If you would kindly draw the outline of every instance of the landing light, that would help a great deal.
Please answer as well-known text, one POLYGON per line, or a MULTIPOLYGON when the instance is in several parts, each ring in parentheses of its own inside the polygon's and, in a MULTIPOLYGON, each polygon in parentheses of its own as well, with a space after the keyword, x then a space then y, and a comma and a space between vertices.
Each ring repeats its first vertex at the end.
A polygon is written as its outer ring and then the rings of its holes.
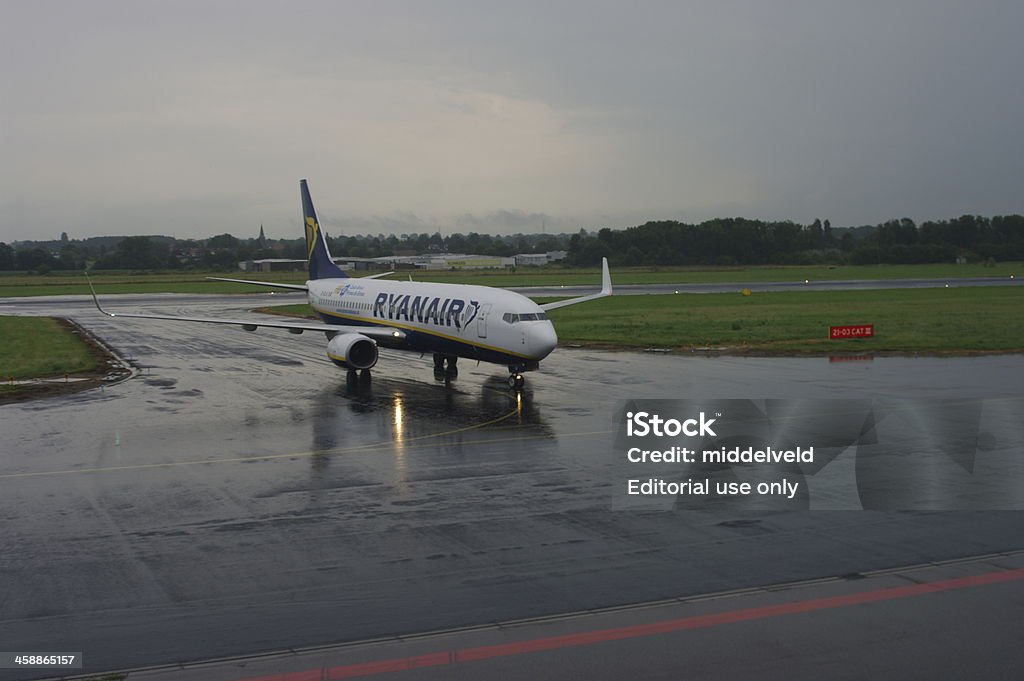
POLYGON ((396 331, 395 330, 392 334, 395 338, 399 338, 400 336, 400 332, 396 331))
POLYGON ((809 284, 809 280, 807 279, 805 279, 804 283, 807 284, 809 284))

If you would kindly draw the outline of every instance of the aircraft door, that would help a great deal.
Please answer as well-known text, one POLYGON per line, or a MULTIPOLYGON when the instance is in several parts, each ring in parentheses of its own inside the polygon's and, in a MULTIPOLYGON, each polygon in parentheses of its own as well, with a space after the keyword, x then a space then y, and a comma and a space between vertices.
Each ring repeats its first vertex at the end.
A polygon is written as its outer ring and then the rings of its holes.
POLYGON ((487 338, 487 327, 486 329, 487 320, 491 306, 490 304, 485 304, 481 306, 477 323, 477 333, 479 338, 487 338))

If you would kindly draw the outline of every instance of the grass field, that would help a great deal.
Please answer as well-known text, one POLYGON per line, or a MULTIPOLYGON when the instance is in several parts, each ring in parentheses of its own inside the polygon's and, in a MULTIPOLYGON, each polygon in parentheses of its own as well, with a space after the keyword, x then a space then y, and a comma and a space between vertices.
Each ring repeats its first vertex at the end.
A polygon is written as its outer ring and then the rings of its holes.
MULTIPOLYGON (((269 290, 258 286, 211 281, 205 278, 209 276, 219 276, 257 280, 267 280, 288 283, 304 283, 307 276, 303 273, 276 273, 268 275, 232 271, 223 273, 190 273, 186 272, 170 273, 99 273, 90 275, 99 294, 143 293, 242 293, 265 292, 269 290)), ((0 297, 64 295, 89 295, 89 288, 83 275, 79 273, 41 276, 19 275, 0 276, 0 297)))
MULTIPOLYGON (((800 281, 830 281, 839 280, 1024 276, 1024 266, 1020 263, 999 263, 990 267, 982 265, 914 265, 700 268, 613 268, 613 279, 616 284, 759 282, 800 281)), ((261 287, 206 280, 207 275, 302 284, 306 278, 305 273, 245 273, 236 270, 217 274, 184 272, 139 273, 97 273, 92 278, 99 294, 172 292, 181 293, 249 293, 265 290, 261 287)), ((601 272, 596 268, 521 268, 515 272, 483 270, 459 272, 454 271, 412 272, 415 280, 508 287, 520 286, 599 285, 601 272)), ((86 294, 90 292, 81 273, 62 273, 45 276, 14 274, 0 276, 0 297, 86 294)), ((408 277, 404 272, 393 277, 408 277)))
MULTIPOLYGON (((724 347, 733 352, 761 352, 777 354, 853 352, 936 353, 1007 352, 1024 351, 1024 287, 982 287, 971 288, 759 293, 749 297, 729 293, 717 294, 619 296, 549 312, 561 342, 622 347, 662 347, 673 348, 724 347), (827 338, 829 325, 874 323, 875 338, 834 341, 827 338)), ((284 314, 308 314, 312 311, 306 304, 267 308, 284 314)))
POLYGON ((54 376, 92 370, 97 366, 96 358, 88 346, 74 334, 55 320, 49 318, 0 316, 0 379, 7 381, 9 377, 20 379, 54 376))

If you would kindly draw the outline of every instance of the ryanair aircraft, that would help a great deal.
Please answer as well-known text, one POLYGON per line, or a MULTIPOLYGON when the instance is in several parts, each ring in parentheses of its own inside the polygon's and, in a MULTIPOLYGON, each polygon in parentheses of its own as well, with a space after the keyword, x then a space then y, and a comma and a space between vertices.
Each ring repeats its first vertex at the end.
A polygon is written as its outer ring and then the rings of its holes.
POLYGON ((539 369, 539 364, 557 345, 557 336, 546 311, 612 295, 612 287, 606 258, 602 265, 602 289, 599 293, 542 305, 514 292, 486 286, 378 280, 388 273, 352 279, 333 262, 311 200, 306 180, 300 182, 308 261, 309 279, 304 286, 222 278, 218 280, 306 291, 310 304, 323 323, 286 321, 238 320, 114 312, 105 311, 92 291, 98 309, 109 316, 227 324, 234 324, 252 332, 258 327, 284 328, 299 335, 305 331, 321 331, 327 334, 327 356, 340 367, 361 372, 364 379, 378 360, 378 346, 433 355, 435 372, 447 376, 457 375, 457 359, 463 358, 508 366, 510 388, 518 390, 524 386, 523 372, 539 369))

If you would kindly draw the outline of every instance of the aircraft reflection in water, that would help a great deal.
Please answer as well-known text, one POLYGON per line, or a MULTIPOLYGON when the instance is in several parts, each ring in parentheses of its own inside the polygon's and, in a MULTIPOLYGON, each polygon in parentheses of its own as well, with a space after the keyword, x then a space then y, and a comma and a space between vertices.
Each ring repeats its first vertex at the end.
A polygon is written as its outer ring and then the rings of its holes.
POLYGON ((508 469, 511 465, 520 470, 549 465, 546 455, 556 444, 553 429, 544 421, 530 391, 509 392, 500 376, 488 377, 478 391, 465 392, 450 384, 441 386, 378 377, 372 384, 357 381, 344 384, 323 392, 313 413, 312 426, 315 477, 323 476, 324 487, 337 487, 339 483, 390 486, 377 492, 387 495, 392 488, 402 498, 411 494, 408 485, 418 481, 438 481, 448 476, 457 479, 508 469))

